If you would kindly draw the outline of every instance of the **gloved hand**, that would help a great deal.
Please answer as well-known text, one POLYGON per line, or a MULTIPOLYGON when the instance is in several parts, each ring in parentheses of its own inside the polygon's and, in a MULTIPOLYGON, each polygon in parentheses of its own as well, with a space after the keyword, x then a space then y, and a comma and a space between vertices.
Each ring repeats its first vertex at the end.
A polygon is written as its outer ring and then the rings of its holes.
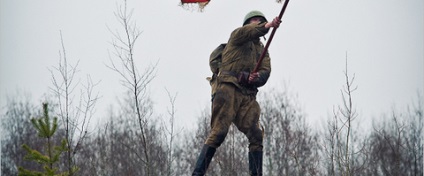
POLYGON ((240 72, 238 77, 238 81, 240 85, 248 87, 258 87, 263 86, 265 82, 261 76, 258 72, 251 73, 243 71, 244 72, 240 72))
POLYGON ((248 86, 249 84, 250 73, 245 71, 243 71, 239 73, 238 76, 238 83, 243 86, 248 86))
POLYGON ((257 86, 261 81, 261 78, 259 73, 257 72, 253 72, 255 73, 250 73, 248 80, 248 84, 251 85, 257 86))

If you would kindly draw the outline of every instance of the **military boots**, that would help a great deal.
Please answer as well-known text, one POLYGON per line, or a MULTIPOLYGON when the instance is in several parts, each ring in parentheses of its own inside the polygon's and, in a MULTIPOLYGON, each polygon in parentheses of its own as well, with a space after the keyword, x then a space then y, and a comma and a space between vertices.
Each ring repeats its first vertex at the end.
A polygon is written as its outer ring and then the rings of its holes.
POLYGON ((196 163, 195 168, 192 174, 192 176, 201 176, 205 175, 207 169, 216 151, 216 148, 210 147, 209 145, 205 144, 204 145, 199 155, 198 159, 196 163))
POLYGON ((262 176, 262 168, 263 152, 261 151, 256 151, 252 152, 249 152, 249 172, 251 176, 262 176))

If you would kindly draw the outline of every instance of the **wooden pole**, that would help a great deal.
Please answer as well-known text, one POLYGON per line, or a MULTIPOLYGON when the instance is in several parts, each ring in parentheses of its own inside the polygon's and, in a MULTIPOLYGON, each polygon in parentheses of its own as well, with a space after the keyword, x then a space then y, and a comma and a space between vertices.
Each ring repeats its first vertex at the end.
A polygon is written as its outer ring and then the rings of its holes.
MULTIPOLYGON (((273 28, 273 29, 267 42, 262 53, 261 52, 260 58, 257 63, 257 64, 252 73, 257 72, 267 51, 270 44, 277 29, 278 28, 273 28)), ((280 20, 281 20, 286 9, 288 4, 289 0, 285 0, 285 2, 279 15, 280 20)))

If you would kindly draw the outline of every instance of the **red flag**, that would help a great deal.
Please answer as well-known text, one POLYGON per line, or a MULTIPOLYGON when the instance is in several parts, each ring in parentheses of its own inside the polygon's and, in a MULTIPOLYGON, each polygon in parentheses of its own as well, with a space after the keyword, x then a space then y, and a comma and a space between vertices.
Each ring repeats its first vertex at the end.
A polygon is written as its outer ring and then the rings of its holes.
POLYGON ((203 10, 205 7, 210 1, 211 0, 181 0, 181 6, 188 9, 196 9, 196 7, 199 11, 203 11, 203 10))

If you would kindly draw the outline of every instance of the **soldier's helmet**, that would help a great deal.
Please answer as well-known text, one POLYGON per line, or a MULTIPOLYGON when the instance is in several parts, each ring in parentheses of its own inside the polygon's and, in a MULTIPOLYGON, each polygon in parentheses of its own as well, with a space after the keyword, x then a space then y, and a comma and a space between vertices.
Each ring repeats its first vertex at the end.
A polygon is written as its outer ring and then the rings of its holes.
POLYGON ((254 10, 250 12, 245 15, 244 19, 243 26, 249 23, 250 19, 254 17, 262 17, 264 20, 264 22, 267 22, 267 20, 265 16, 262 12, 255 10, 254 10))

